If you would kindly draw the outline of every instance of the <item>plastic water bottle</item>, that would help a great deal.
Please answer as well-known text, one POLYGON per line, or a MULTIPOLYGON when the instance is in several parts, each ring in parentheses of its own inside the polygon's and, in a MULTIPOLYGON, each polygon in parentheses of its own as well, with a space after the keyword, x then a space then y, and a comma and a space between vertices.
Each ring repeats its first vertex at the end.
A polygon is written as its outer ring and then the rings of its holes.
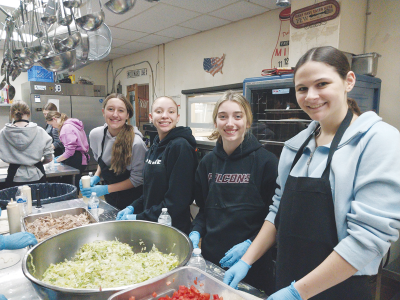
POLYGON ((97 196, 96 192, 92 192, 91 196, 88 203, 88 209, 91 214, 98 220, 98 215, 99 199, 97 196))
POLYGON ((21 217, 25 217, 27 214, 27 198, 24 194, 22 190, 22 186, 19 186, 15 196, 16 201, 19 207, 20 215, 21 217))
POLYGON ((172 226, 172 221, 171 217, 168 212, 168 209, 166 208, 162 208, 162 212, 159 217, 158 219, 158 223, 170 226, 172 226))
POLYGON ((197 268, 205 272, 206 270, 206 262, 204 258, 202 257, 200 248, 195 248, 192 253, 192 256, 189 261, 187 265, 193 267, 197 268))

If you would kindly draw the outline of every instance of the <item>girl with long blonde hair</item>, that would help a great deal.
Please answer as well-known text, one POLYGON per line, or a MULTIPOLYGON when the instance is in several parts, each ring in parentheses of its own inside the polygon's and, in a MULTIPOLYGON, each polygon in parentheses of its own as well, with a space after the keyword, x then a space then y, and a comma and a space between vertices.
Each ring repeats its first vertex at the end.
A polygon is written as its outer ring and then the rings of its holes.
POLYGON ((143 136, 135 126, 128 124, 128 120, 133 116, 133 109, 132 104, 128 101, 124 95, 113 93, 108 96, 103 103, 103 107, 102 111, 106 124, 92 130, 89 135, 90 145, 98 165, 95 175, 91 179, 91 187, 82 189, 82 194, 89 198, 92 192, 96 192, 97 196, 104 195, 107 202, 120 209, 123 209, 135 199, 139 198, 143 192, 143 177, 142 173, 144 165, 144 159, 147 149, 146 145, 143 141, 143 136), (100 181, 101 177, 104 179, 105 185, 97 185, 100 181))

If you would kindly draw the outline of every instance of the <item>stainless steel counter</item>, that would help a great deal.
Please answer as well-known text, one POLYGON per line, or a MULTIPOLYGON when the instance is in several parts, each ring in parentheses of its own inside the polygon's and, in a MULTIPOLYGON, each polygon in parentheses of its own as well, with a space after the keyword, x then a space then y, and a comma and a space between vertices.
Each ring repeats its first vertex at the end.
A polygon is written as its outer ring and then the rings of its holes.
MULTIPOLYGON (((67 176, 72 176, 72 184, 75 184, 75 175, 79 174, 79 170, 70 166, 60 163, 49 164, 51 163, 44 165, 46 176, 47 177, 52 178, 50 177, 67 176)), ((0 167, 0 182, 5 182, 8 166, 6 167, 2 166, 4 167, 0 167)))
MULTIPOLYGON (((31 283, 23 274, 22 269, 22 259, 27 251, 27 247, 23 249, 15 250, 3 250, 0 252, 4 253, 8 252, 20 255, 20 261, 14 266, 0 270, 0 294, 4 294, 8 300, 18 300, 22 299, 37 300, 41 299, 36 292, 31 283)), ((75 200, 70 200, 47 204, 43 205, 41 209, 32 208, 32 214, 36 214, 63 209, 78 207, 87 207, 83 199, 73 199, 75 200)), ((119 210, 100 199, 100 211, 104 210, 99 217, 99 222, 114 221, 119 210)), ((250 299, 265 299, 266 295, 255 288, 247 284, 241 282, 239 285, 239 290, 251 294, 247 297, 250 299)), ((224 276, 225 270, 214 264, 206 260, 207 266, 206 270, 209 274, 222 281, 224 276)))

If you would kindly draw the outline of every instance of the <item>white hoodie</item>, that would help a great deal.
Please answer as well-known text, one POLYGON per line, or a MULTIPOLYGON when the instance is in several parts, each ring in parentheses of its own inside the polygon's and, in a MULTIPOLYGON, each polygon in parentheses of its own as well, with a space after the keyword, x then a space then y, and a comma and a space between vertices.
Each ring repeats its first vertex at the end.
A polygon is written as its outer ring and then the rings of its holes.
POLYGON ((52 139, 43 128, 38 127, 36 123, 31 122, 25 127, 17 127, 12 124, 7 124, 0 132, 0 159, 7 163, 20 164, 21 166, 17 171, 13 182, 27 182, 39 180, 44 174, 33 165, 41 161, 42 157, 48 159, 53 155, 52 143, 52 139))

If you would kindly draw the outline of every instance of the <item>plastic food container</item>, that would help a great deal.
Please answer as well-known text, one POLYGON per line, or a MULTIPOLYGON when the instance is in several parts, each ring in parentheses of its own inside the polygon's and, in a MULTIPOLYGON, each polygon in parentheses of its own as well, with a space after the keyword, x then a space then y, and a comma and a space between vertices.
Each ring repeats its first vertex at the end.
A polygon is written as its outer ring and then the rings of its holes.
POLYGON ((190 288, 191 285, 195 286, 200 292, 209 293, 211 296, 211 300, 213 294, 217 294, 224 299, 235 300, 244 300, 255 299, 253 298, 248 298, 229 286, 208 274, 196 268, 190 267, 182 267, 163 275, 157 277, 135 286, 135 287, 121 291, 111 296, 108 300, 129 300, 130 296, 134 296, 136 300, 155 300, 167 295, 172 297, 173 293, 178 290, 180 285, 184 285, 190 288), (153 296, 154 291, 158 295, 154 298, 153 296))
POLYGON ((358 55, 354 55, 352 59, 352 65, 351 69, 357 74, 363 75, 376 76, 377 72, 378 62, 378 58, 382 56, 381 55, 375 52, 364 54, 358 55))

